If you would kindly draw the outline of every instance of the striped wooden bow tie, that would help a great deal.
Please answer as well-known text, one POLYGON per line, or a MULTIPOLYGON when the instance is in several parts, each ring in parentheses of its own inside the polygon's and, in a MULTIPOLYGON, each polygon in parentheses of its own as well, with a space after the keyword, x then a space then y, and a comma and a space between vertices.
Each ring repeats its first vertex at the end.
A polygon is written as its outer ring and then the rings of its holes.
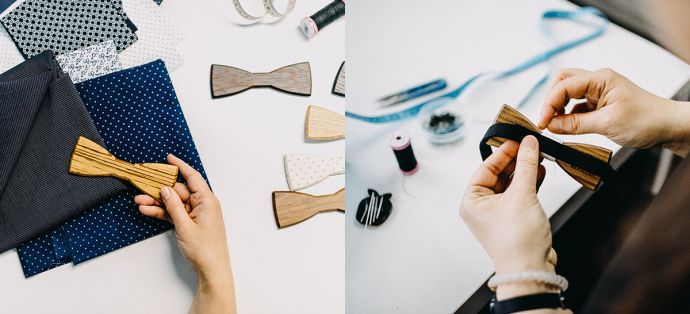
POLYGON ((311 96, 311 85, 312 87, 310 65, 307 61, 280 68, 271 72, 265 73, 253 73, 237 68, 229 66, 213 64, 211 70, 211 89, 213 98, 218 98, 233 95, 244 91, 254 87, 270 87, 288 93, 305 96, 311 96))
POLYGON ((590 190, 595 190, 602 181, 615 181, 614 185, 621 185, 614 171, 609 164, 612 154, 611 150, 593 145, 577 143, 563 143, 543 135, 534 124, 517 110, 507 105, 503 105, 492 126, 488 130, 480 144, 483 159, 486 159, 491 153, 490 146, 498 147, 510 137, 510 139, 520 141, 524 136, 533 135, 539 140, 542 157, 554 161, 567 173, 578 182, 590 190))
POLYGON ((156 163, 151 163, 133 164, 125 161, 119 160, 104 148, 98 144, 84 137, 79 137, 71 159, 69 173, 84 176, 110 176, 119 178, 130 182, 137 188, 157 200, 161 200, 160 195, 161 187, 166 186, 173 187, 176 182, 178 174, 178 167, 173 165, 156 163))

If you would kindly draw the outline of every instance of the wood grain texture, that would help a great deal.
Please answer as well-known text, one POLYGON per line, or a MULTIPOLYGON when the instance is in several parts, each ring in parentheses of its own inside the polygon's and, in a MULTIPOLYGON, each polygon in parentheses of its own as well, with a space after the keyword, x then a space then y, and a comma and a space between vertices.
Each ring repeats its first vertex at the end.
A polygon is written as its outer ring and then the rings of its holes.
POLYGON ((268 73, 252 73, 235 67, 213 64, 211 70, 211 88, 213 98, 223 97, 233 95, 254 87, 269 87, 292 94, 307 96, 311 95, 312 82, 310 65, 307 61, 280 68, 268 73))
MULTIPOLYGON (((583 169, 578 168, 556 159, 557 164, 567 173, 578 182, 590 190, 595 190, 601 182, 601 178, 594 174, 583 169)), ((541 133, 539 129, 528 119, 517 110, 507 105, 503 105, 500 111, 495 119, 495 123, 504 123, 508 124, 519 125, 536 132, 541 133)), ((562 143, 565 145, 592 156, 609 164, 612 155, 612 151, 605 148, 587 144, 571 143, 562 143)), ((488 140, 486 144, 497 147, 507 140, 504 138, 496 137, 488 140)))
POLYGON ((320 213, 332 211, 339 211, 344 212, 345 208, 345 189, 342 189, 333 194, 317 196, 298 192, 282 191, 273 192, 273 205, 277 224, 279 228, 283 228, 297 224, 310 218, 320 213))
POLYGON ((305 122, 305 138, 308 140, 315 141, 336 140, 345 138, 345 117, 342 115, 321 107, 312 105, 308 107, 305 122))
POLYGON ((346 79, 345 62, 343 62, 340 67, 336 75, 333 85, 332 89, 332 93, 339 96, 345 96, 346 88, 346 79))
MULTIPOLYGON (((591 190, 595 190, 601 182, 601 178, 586 170, 575 167, 556 159, 557 164, 579 183, 591 190)), ((612 155, 612 151, 600 147, 587 144, 567 143, 563 144, 590 155, 609 164, 609 162, 612 155)))
POLYGON ((160 200, 160 189, 164 186, 173 187, 177 180, 178 172, 178 167, 173 165, 154 163, 149 163, 133 164, 125 161, 119 160, 104 148, 92 141, 84 137, 79 137, 70 162, 69 173, 82 176, 113 176, 130 182, 141 191, 151 196, 157 200, 160 200))

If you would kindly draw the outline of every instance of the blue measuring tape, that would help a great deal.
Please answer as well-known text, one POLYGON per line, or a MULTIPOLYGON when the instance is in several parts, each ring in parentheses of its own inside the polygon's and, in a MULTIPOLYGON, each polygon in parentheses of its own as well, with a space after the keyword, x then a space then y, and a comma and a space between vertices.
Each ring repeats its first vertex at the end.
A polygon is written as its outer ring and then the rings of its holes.
MULTIPOLYGON (((495 80, 499 80, 507 78, 550 60, 559 54, 583 44, 600 36, 604 33, 608 25, 608 18, 599 10, 592 7, 583 7, 576 10, 570 11, 549 10, 543 13, 540 29, 548 38, 554 38, 545 22, 552 20, 567 20, 590 26, 582 17, 594 17, 600 20, 592 32, 584 36, 555 46, 511 68, 498 73, 492 72, 482 72, 471 77, 457 88, 445 94, 398 112, 377 116, 365 116, 346 111, 344 116, 370 123, 380 124, 401 121, 413 118, 423 109, 432 110, 443 106, 460 97, 464 91, 481 77, 493 75, 495 80)), ((552 70, 550 70, 534 85, 518 105, 518 107, 527 102, 548 80, 552 70)))

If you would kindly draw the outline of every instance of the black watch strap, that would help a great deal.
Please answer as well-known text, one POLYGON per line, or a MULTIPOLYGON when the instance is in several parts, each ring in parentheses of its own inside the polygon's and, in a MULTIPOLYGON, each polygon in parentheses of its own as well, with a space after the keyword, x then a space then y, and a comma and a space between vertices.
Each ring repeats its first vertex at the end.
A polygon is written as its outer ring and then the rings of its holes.
POLYGON ((492 314, 506 314, 529 310, 552 308, 550 309, 559 308, 565 308, 563 302, 564 300, 560 293, 542 293, 540 294, 528 295, 500 301, 496 301, 495 296, 491 300, 490 310, 492 314))

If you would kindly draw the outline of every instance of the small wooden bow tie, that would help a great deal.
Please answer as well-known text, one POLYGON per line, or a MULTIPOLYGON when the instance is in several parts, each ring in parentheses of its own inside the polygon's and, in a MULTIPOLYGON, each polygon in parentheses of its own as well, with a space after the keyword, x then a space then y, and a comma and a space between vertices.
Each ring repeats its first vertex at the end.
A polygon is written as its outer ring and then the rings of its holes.
POLYGON ((345 138, 345 117, 342 115, 327 109, 318 106, 310 105, 307 110, 305 122, 305 138, 310 141, 321 141, 336 140, 345 138))
POLYGON ((345 62, 343 61, 336 75, 332 88, 332 93, 339 96, 345 97, 346 87, 346 79, 345 62))
POLYGON ((211 71, 211 82, 212 98, 218 98, 233 95, 244 91, 254 87, 269 87, 292 94, 307 96, 311 95, 311 85, 312 87, 310 64, 307 62, 303 62, 283 67, 268 73, 252 73, 235 67, 213 64, 211 71))
POLYGON ((298 192, 277 191, 273 193, 273 205, 277 224, 279 228, 287 227, 304 221, 322 212, 337 211, 344 212, 345 204, 345 189, 341 189, 334 194, 316 196, 298 192))
POLYGON ((125 161, 119 160, 104 148, 98 144, 84 137, 79 137, 71 159, 69 173, 82 176, 113 176, 130 182, 140 190, 156 199, 160 201, 160 191, 163 186, 173 187, 177 180, 178 171, 178 167, 173 165, 156 163, 151 163, 133 164, 125 161))
MULTIPOLYGON (((601 182, 601 177, 586 170, 576 167, 555 158, 555 162, 567 173, 578 182, 590 190, 595 190, 601 182)), ((494 122, 499 123, 517 125, 521 126, 536 133, 542 134, 536 126, 517 110, 507 105, 503 105, 494 122)), ((586 154, 599 160, 607 164, 609 163, 612 155, 612 151, 608 149, 588 144, 572 143, 561 143, 564 145, 586 154)), ((491 146, 498 147, 506 141, 506 138, 492 137, 485 143, 491 146)), ((546 155, 542 153, 542 156, 548 159, 553 160, 551 156, 546 155)))

